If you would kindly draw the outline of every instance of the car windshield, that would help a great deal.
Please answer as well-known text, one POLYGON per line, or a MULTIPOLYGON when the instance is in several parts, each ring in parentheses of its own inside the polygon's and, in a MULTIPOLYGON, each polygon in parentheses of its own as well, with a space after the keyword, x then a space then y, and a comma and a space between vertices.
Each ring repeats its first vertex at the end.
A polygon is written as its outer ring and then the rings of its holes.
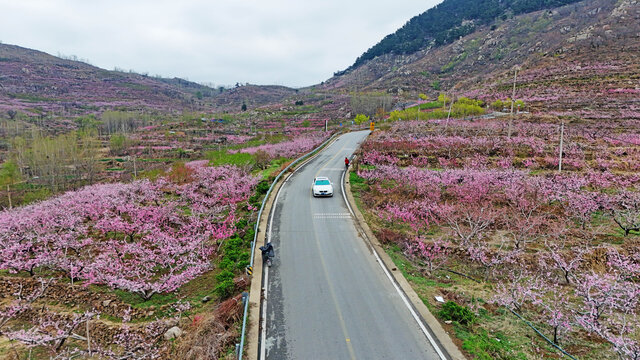
POLYGON ((315 185, 330 185, 330 181, 328 180, 316 180, 315 185))

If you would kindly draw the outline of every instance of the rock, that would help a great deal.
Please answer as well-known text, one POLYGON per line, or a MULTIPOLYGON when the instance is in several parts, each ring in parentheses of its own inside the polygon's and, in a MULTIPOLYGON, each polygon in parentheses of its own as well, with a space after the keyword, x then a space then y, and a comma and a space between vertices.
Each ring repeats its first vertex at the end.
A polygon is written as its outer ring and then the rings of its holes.
POLYGON ((171 329, 169 328, 177 327, 179 323, 179 319, 175 318, 168 318, 170 319, 165 319, 164 322, 167 328, 171 329))
POLYGON ((601 12, 601 8, 595 8, 597 9, 593 9, 587 13, 589 14, 587 15, 594 16, 601 12))
POLYGON ((108 307, 112 302, 112 300, 104 300, 102 303, 103 307, 108 307))
POLYGON ((180 337, 183 333, 183 332, 179 327, 175 326, 165 332, 164 337, 165 340, 171 340, 180 337))

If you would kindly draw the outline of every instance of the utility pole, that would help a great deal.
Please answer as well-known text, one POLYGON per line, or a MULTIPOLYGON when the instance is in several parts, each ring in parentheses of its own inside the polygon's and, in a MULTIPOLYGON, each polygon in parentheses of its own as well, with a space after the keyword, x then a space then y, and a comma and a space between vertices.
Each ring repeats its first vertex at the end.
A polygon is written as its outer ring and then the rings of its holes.
POLYGON ((89 355, 91 355, 91 347, 89 331, 89 323, 90 319, 87 319, 86 324, 86 330, 87 346, 89 355))
POLYGON ((511 107, 509 124, 508 129, 508 138, 510 139, 512 134, 512 130, 514 113, 515 93, 516 87, 517 73, 519 69, 516 65, 515 69, 513 87, 511 101, 511 107))
POLYGON ((7 190, 9 205, 9 209, 12 209, 12 202, 11 197, 10 186, 11 185, 7 184, 7 190))
MULTIPOLYGON (((452 97, 450 102, 450 106, 448 112, 447 118, 445 126, 445 130, 446 129, 448 128, 448 124, 450 117, 452 109, 453 99, 454 97, 452 93, 452 97)), ((445 103, 446 101, 446 94, 445 96, 445 103)))
POLYGON ((565 125, 563 120, 561 124, 560 138, 559 155, 559 164, 558 171, 561 172, 562 170, 563 150, 563 145, 564 129, 565 125))

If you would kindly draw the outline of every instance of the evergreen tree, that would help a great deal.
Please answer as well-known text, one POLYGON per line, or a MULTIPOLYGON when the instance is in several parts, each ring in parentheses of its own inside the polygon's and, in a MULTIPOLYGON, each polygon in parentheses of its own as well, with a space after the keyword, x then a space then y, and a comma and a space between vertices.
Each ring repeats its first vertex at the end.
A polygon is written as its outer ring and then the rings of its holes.
MULTIPOLYGON (((477 26, 488 25, 500 18, 505 18, 509 14, 517 15, 561 6, 577 2, 582 0, 445 0, 440 4, 411 19, 401 28, 393 34, 388 35, 358 58, 355 63, 346 71, 356 68, 367 61, 379 56, 391 53, 396 54, 408 54, 416 52, 431 46, 439 46, 451 43, 461 37, 474 32, 477 26)), ((334 73, 341 76, 347 71, 334 73)))

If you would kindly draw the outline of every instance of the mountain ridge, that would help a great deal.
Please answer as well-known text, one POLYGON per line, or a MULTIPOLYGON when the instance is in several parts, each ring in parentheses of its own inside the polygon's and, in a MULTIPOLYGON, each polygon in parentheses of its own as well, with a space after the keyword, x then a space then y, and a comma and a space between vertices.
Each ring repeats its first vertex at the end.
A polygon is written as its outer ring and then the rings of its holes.
POLYGON ((417 16, 412 18, 394 33, 388 35, 375 45, 362 54, 347 71, 361 64, 378 56, 388 54, 410 54, 428 48, 440 46, 451 43, 460 37, 470 34, 479 26, 486 25, 493 23, 501 17, 505 20, 510 16, 524 14, 545 9, 553 8, 581 1, 581 0, 446 0, 417 16))
POLYGON ((177 78, 169 79, 128 72, 106 70, 83 62, 60 58, 43 52, 14 45, 0 44, 0 111, 20 111, 34 114, 43 112, 70 115, 92 111, 110 110, 124 108, 131 110, 147 110, 171 113, 177 111, 220 111, 239 110, 243 102, 253 107, 280 100, 295 93, 294 89, 281 86, 269 86, 245 85, 221 91, 204 85, 177 78))
POLYGON ((605 0, 585 0, 573 4, 514 17, 494 28, 485 26, 451 44, 407 55, 387 54, 368 61, 348 73, 332 77, 321 86, 327 90, 350 92, 381 92, 414 98, 422 92, 433 98, 443 91, 458 96, 465 94, 489 101, 510 97, 515 67, 520 68, 516 97, 523 98, 536 110, 566 112, 580 106, 569 98, 594 108, 604 108, 614 112, 610 116, 626 111, 636 111, 637 101, 623 98, 618 92, 611 102, 609 90, 640 88, 637 76, 639 69, 637 58, 640 53, 640 5, 634 0, 609 1, 605 0), (554 68, 554 76, 544 75, 554 68), (566 94, 566 98, 558 98, 557 93, 566 94))

